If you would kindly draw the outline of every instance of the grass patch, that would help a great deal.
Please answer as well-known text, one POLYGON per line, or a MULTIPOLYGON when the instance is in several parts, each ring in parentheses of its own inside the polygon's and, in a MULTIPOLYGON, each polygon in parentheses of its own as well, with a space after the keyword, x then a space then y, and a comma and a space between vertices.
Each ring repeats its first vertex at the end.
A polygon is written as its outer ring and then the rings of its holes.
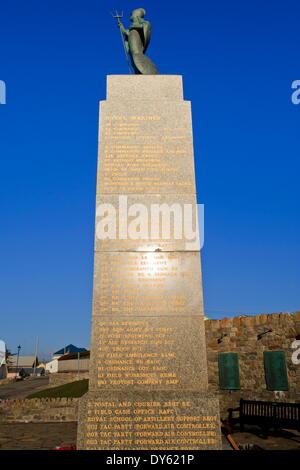
POLYGON ((65 384, 61 386, 51 388, 43 390, 27 396, 27 399, 40 398, 48 398, 75 397, 80 397, 85 394, 88 390, 88 384, 90 380, 86 379, 81 380, 65 384))

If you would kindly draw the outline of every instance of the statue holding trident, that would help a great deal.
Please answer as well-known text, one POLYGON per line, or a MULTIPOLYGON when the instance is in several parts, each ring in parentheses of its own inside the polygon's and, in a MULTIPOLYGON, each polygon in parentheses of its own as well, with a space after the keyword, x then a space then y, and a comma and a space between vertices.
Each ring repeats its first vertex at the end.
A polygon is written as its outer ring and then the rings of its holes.
POLYGON ((158 70, 152 61, 144 55, 150 42, 151 34, 151 23, 143 19, 146 13, 144 9, 140 8, 132 11, 130 19, 131 23, 128 29, 125 29, 123 25, 120 21, 121 16, 117 14, 113 17, 118 19, 118 26, 121 32, 126 55, 129 55, 135 74, 144 74, 151 75, 158 74, 158 70))

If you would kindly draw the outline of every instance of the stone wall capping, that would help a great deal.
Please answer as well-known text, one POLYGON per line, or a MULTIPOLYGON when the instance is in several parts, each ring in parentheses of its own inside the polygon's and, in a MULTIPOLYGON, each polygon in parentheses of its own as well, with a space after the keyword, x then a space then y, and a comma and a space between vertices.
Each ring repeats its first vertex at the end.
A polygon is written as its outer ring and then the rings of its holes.
POLYGON ((294 314, 294 318, 296 321, 300 321, 300 311, 295 311, 294 314))

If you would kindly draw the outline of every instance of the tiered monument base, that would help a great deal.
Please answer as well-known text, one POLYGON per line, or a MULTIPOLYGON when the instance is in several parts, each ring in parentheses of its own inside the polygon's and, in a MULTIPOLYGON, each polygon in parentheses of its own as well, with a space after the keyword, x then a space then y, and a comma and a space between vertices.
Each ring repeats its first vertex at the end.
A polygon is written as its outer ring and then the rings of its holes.
POLYGON ((186 232, 188 208, 196 205, 192 125, 190 103, 183 99, 181 76, 148 75, 108 76, 107 89, 107 101, 101 102, 100 115, 94 278, 93 313, 89 393, 82 398, 80 404, 78 430, 78 449, 135 450, 176 449, 221 449, 218 400, 206 392, 208 388, 200 254, 199 244, 186 232), (163 213, 161 221, 148 218, 159 209, 163 213), (170 220, 177 221, 168 233, 166 219, 169 212, 170 220), (106 232, 102 231, 108 213, 106 232), (177 235, 182 227, 184 233, 177 235))
POLYGON ((205 393, 149 392, 90 392, 81 399, 79 411, 78 442, 78 449, 95 450, 208 450, 221 449, 219 411, 219 404, 216 398, 205 393))

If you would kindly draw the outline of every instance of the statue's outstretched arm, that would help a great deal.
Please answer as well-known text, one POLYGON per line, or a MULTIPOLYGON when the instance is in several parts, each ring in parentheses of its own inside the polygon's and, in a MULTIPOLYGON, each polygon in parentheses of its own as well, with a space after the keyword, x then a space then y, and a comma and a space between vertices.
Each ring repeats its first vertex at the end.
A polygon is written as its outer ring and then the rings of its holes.
POLYGON ((118 27, 119 27, 121 32, 127 36, 129 35, 129 30, 125 28, 124 27, 122 23, 120 22, 118 22, 118 27))

